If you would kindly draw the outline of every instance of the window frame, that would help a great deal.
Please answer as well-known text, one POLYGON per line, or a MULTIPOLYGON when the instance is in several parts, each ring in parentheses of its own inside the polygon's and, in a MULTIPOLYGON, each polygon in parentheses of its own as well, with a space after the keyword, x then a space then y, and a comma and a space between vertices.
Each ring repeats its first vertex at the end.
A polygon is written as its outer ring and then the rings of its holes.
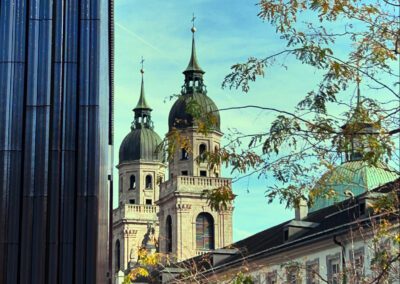
POLYGON ((320 272, 319 258, 315 258, 317 259, 307 261, 306 264, 306 284, 319 284, 320 282, 318 274, 320 273, 319 270, 320 272), (313 266, 317 266, 316 272, 313 268, 313 266))
POLYGON ((363 282, 361 282, 365 275, 365 251, 364 247, 359 247, 361 248, 354 249, 349 251, 350 257, 351 269, 353 273, 353 279, 355 284, 361 283, 363 282), (361 255, 361 267, 357 267, 356 265, 356 261, 361 255), (359 270, 361 273, 358 274, 359 270))
POLYGON ((185 161, 189 159, 189 154, 188 152, 185 148, 181 148, 181 155, 180 159, 181 161, 185 161))
POLYGON ((115 243, 115 271, 117 272, 121 270, 121 248, 120 241, 118 238, 115 243))
POLYGON ((266 284, 275 284, 279 283, 277 281, 277 272, 278 271, 274 270, 270 272, 267 272, 266 275, 266 284))
POLYGON ((339 284, 341 279, 340 280, 341 266, 341 254, 339 251, 337 254, 331 255, 326 256, 327 275, 328 277, 327 278, 329 284, 339 284), (337 272, 333 272, 333 262, 335 262, 335 267, 337 264, 337 272))
POLYGON ((294 265, 293 265, 286 267, 286 275, 287 283, 290 284, 297 284, 301 283, 301 277, 299 277, 300 270, 298 266, 294 265), (294 276, 294 280, 293 278, 294 276))
POLYGON ((130 176, 129 183, 130 181, 129 186, 129 190, 135 190, 136 188, 136 178, 135 174, 131 174, 130 176), (132 179, 133 177, 133 181, 132 183, 132 179))
POLYGON ((172 251, 172 242, 173 238, 172 233, 172 219, 171 215, 168 215, 166 218, 165 222, 166 226, 166 251, 167 253, 171 253, 172 251))
POLYGON ((207 250, 211 250, 215 249, 215 223, 214 218, 210 213, 206 212, 202 212, 197 215, 195 225, 196 223, 195 237, 196 235, 196 250, 206 251, 207 250))
POLYGON ((150 174, 146 174, 145 179, 145 189, 148 190, 152 190, 154 187, 153 182, 153 178, 152 174, 148 173, 150 174), (150 183, 148 180, 149 177, 150 183))
POLYGON ((205 157, 204 157, 208 147, 207 146, 205 143, 201 143, 199 146, 198 150, 199 152, 199 161, 201 162, 205 162, 205 157))

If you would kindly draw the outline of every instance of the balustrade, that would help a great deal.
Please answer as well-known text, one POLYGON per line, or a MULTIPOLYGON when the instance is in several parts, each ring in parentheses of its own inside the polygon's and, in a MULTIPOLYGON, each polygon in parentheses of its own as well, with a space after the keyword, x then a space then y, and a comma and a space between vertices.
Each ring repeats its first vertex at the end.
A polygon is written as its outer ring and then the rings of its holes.
POLYGON ((183 191, 196 191, 215 188, 223 186, 231 186, 231 179, 227 178, 202 177, 184 176, 178 176, 160 185, 160 193, 161 197, 166 195, 175 190, 180 191, 183 189, 183 191))

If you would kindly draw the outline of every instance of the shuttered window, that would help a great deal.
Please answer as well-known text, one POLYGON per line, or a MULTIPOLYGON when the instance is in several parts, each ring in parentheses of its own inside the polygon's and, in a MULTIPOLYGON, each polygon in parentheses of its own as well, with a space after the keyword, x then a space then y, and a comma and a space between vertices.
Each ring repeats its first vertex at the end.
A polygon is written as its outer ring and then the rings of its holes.
POLYGON ((196 245, 198 250, 209 250, 214 249, 214 224, 213 217, 208 213, 200 213, 196 219, 196 245))

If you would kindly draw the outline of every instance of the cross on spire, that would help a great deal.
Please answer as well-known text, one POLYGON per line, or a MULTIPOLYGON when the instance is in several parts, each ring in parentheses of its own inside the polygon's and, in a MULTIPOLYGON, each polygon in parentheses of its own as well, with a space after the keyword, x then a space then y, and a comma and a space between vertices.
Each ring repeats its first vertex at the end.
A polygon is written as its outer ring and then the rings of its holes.
POLYGON ((141 70, 140 70, 143 75, 144 72, 144 67, 143 69, 144 64, 144 60, 145 61, 143 57, 142 55, 140 63, 141 65, 141 70))
POLYGON ((196 18, 194 14, 195 13, 193 13, 191 21, 192 23, 192 28, 196 27, 194 25, 194 23, 196 18))

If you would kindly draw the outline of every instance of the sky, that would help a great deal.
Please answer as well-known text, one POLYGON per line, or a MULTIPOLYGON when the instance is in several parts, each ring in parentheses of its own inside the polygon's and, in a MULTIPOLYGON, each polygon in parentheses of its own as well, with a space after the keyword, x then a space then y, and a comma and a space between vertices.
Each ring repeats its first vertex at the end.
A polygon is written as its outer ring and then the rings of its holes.
MULTIPOLYGON (((252 85, 249 93, 245 94, 238 90, 221 89, 221 84, 233 64, 246 61, 250 56, 261 57, 277 52, 285 48, 285 44, 275 32, 274 28, 257 17, 258 9, 255 0, 191 0, 183 1, 171 0, 167 1, 153 0, 117 0, 115 4, 115 156, 117 164, 119 146, 123 138, 128 134, 133 117, 132 110, 135 106, 139 97, 141 76, 139 72, 141 57, 144 56, 144 78, 147 103, 153 108, 152 116, 155 126, 155 131, 163 138, 167 132, 169 111, 173 103, 168 97, 179 93, 184 79, 182 72, 188 64, 191 48, 191 17, 195 14, 197 56, 201 67, 206 71, 204 78, 208 93, 219 108, 224 108, 249 104, 288 110, 293 110, 295 105, 309 91, 313 88, 320 77, 314 70, 307 66, 295 63, 294 59, 287 58, 286 64, 291 68, 275 67, 262 78, 252 85)), ((233 184, 233 190, 237 196, 234 203, 233 226, 233 239, 236 241, 294 217, 294 212, 277 202, 268 205, 265 195, 266 186, 273 184, 272 180, 258 179, 255 175, 233 184)), ((275 114, 270 112, 249 109, 238 111, 225 111, 220 113, 222 132, 229 133, 233 129, 246 133, 256 133, 268 129, 275 114)), ((222 177, 234 177, 228 169, 224 169, 222 177)), ((115 188, 118 188, 117 169, 114 173, 115 188)))

